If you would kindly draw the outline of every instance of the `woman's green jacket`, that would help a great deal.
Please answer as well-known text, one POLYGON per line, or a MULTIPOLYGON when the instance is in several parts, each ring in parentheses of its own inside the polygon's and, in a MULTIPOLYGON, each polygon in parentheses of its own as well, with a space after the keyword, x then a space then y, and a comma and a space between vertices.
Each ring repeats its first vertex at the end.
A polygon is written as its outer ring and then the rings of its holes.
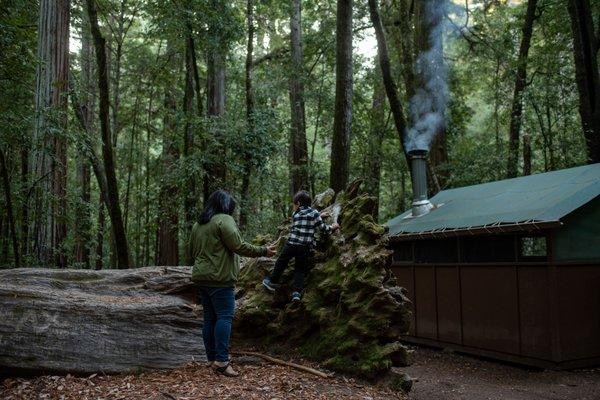
POLYGON ((203 224, 195 223, 190 236, 188 246, 189 255, 193 264, 192 279, 196 285, 214 287, 234 287, 240 268, 238 255, 252 257, 266 255, 266 247, 253 245, 243 240, 235 222, 231 216, 226 214, 217 214, 207 223, 203 224))

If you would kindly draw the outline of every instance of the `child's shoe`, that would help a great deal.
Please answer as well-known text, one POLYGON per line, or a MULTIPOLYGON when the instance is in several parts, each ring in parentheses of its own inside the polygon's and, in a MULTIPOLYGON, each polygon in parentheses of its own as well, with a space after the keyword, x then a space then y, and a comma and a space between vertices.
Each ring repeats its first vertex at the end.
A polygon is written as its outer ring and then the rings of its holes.
POLYGON ((265 277, 262 282, 263 286, 268 290, 271 292, 275 292, 279 287, 281 285, 273 283, 272 284, 270 277, 265 277))
POLYGON ((301 299, 301 295, 298 291, 292 293, 292 301, 295 302, 299 302, 301 299))

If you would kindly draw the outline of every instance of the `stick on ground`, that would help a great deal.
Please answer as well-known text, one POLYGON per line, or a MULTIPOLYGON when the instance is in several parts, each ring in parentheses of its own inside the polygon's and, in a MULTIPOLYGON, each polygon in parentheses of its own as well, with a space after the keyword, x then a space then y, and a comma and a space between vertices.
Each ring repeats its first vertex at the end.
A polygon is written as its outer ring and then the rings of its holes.
POLYGON ((309 367, 278 359, 261 353, 249 351, 236 351, 231 354, 242 355, 246 355, 259 357, 271 362, 277 364, 290 367, 306 372, 325 378, 329 378, 333 376, 309 367))

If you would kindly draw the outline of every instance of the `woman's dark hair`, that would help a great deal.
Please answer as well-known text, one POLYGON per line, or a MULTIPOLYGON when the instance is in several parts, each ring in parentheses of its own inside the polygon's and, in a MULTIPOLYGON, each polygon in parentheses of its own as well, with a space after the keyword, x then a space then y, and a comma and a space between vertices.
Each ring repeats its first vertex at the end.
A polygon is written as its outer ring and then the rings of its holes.
POLYGON ((293 199, 293 203, 298 205, 307 207, 311 205, 312 202, 310 194, 306 191, 304 190, 300 190, 302 191, 299 191, 295 194, 293 199))
POLYGON ((232 196, 226 191, 221 189, 214 192, 210 195, 200 216, 200 224, 205 224, 209 222, 214 215, 219 214, 225 214, 232 215, 236 207, 236 203, 232 196))

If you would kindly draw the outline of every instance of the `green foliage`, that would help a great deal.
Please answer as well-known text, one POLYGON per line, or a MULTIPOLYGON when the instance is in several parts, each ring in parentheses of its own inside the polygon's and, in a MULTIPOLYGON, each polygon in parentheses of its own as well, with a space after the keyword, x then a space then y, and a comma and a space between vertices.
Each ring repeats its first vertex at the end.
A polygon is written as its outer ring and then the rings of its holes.
MULTIPOLYGON (((197 216, 202 207, 202 186, 207 165, 224 162, 229 172, 224 186, 240 200, 243 175, 250 166, 250 193, 242 206, 250 210, 244 235, 275 234, 280 221, 288 216, 291 208, 288 149, 290 120, 289 1, 275 0, 255 1, 255 38, 253 80, 255 103, 254 131, 249 131, 245 112, 246 2, 217 0, 137 1, 97 0, 101 27, 109 48, 111 104, 114 100, 118 75, 118 110, 110 116, 117 121, 115 155, 121 203, 134 265, 154 264, 157 249, 157 231, 160 213, 158 194, 165 181, 179 188, 172 201, 178 203, 180 244, 188 238, 183 198, 190 190, 195 202, 191 215, 197 216), (217 49, 226 57, 226 112, 220 119, 206 119, 206 59, 209 51, 217 49), (184 113, 185 49, 189 33, 195 42, 200 100, 194 95, 194 115, 184 113), (190 156, 178 158, 170 168, 165 168, 161 156, 165 139, 174 140, 182 155, 185 124, 191 124, 194 142, 190 156), (167 92, 176 98, 175 108, 165 105, 167 92), (119 41, 122 54, 117 75, 116 60, 119 41), (217 144, 225 151, 210 151, 217 144)), ((450 99, 447 114, 447 146, 449 162, 435 167, 438 174, 445 176, 444 187, 462 186, 504 178, 505 174, 510 111, 525 2, 474 2, 465 11, 463 2, 452 2, 446 27, 444 49, 449 69, 450 99)), ((522 132, 531 136, 533 173, 584 164, 585 150, 578 108, 570 24, 564 2, 540 1, 528 63, 528 84, 525 91, 522 132)), ((29 192, 35 184, 24 171, 33 133, 38 13, 37 4, 21 0, 6 0, 0 12, 0 149, 6 157, 18 232, 24 232, 29 192)), ((302 0, 302 19, 304 83, 309 170, 313 195, 328 188, 335 87, 335 0, 302 0)), ((76 167, 79 158, 100 143, 96 100, 92 137, 85 138, 70 108, 68 131, 59 133, 69 140, 68 184, 68 239, 62 246, 74 267, 73 249, 82 228, 89 236, 87 247, 92 251, 92 266, 98 241, 104 245, 103 265, 112 265, 109 218, 101 230, 98 220, 100 192, 92 175, 90 202, 82 201, 76 167)), ((376 60, 362 51, 375 44, 365 3, 355 2, 354 17, 355 35, 353 117, 350 162, 350 179, 367 175, 374 83, 378 77, 376 60)), ((384 222, 409 207, 411 197, 410 176, 387 104, 382 147, 378 222, 384 222)), ((97 96, 95 71, 90 92, 82 83, 81 38, 88 32, 84 2, 71 2, 71 73, 78 96, 97 96)), ((400 43, 398 1, 383 4, 394 77, 406 105, 406 90, 401 68, 403 51, 400 43)), ((0 196, 0 266, 12 263, 4 196, 0 196)), ((600 1, 592 0, 593 16, 599 16, 600 1)), ((378 231, 365 223, 360 229, 378 231)))

